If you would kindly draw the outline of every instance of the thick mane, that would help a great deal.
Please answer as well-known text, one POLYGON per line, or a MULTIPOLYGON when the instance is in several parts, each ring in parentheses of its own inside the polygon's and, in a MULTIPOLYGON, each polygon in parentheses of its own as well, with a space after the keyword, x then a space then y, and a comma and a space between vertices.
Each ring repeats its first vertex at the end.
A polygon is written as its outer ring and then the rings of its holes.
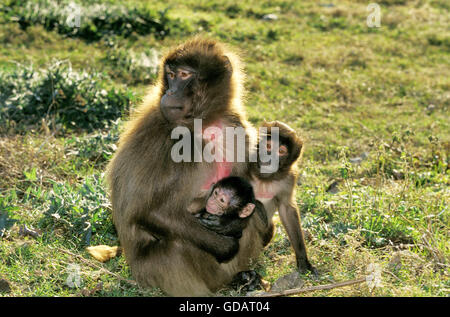
MULTIPOLYGON (((229 104, 235 107, 240 107, 236 110, 240 111, 243 110, 239 100, 241 100, 243 91, 243 84, 244 76, 241 64, 240 59, 233 51, 223 44, 211 39, 195 37, 180 45, 173 50, 171 54, 167 55, 163 61, 163 64, 168 63, 174 63, 178 65, 189 65, 197 69, 203 70, 205 76, 210 76, 209 80, 213 80, 215 76, 219 75, 226 70, 231 71, 231 78, 227 79, 230 91, 228 93, 230 100, 229 104)), ((160 68, 159 77, 159 83, 164 84, 164 70, 160 68)), ((221 91, 224 91, 223 86, 221 91)))
MULTIPOLYGON (((193 108, 192 117, 180 121, 176 124, 191 128, 194 118, 209 120, 203 124, 208 124, 218 119, 216 115, 221 113, 221 117, 239 117, 244 125, 246 125, 246 118, 242 103, 244 75, 239 57, 224 45, 213 40, 196 37, 171 50, 162 60, 157 81, 150 87, 146 96, 140 106, 135 109, 131 116, 131 121, 154 116, 160 117, 159 101, 167 88, 164 67, 165 63, 176 66, 187 65, 199 70, 200 76, 198 91, 193 108)), ((171 124, 167 122, 168 126, 172 128, 171 124)))
MULTIPOLYGON (((180 125, 193 129, 193 118, 206 119, 203 123, 203 127, 217 120, 223 120, 234 126, 247 126, 247 122, 242 109, 240 98, 243 78, 239 58, 222 44, 210 39, 194 38, 172 50, 162 59, 158 79, 155 84, 150 87, 140 106, 132 113, 130 119, 126 124, 120 138, 118 152, 123 152, 125 157, 131 156, 133 152, 146 153, 140 159, 151 162, 152 157, 170 154, 171 147, 176 141, 171 139, 171 132, 174 127, 180 125), (188 65, 202 72, 201 76, 209 74, 213 76, 223 74, 227 69, 231 76, 225 76, 226 83, 216 83, 204 90, 205 96, 207 93, 211 97, 196 106, 201 110, 194 112, 193 116, 174 124, 167 121, 162 114, 160 108, 160 101, 166 89, 164 66, 167 62, 182 65, 188 65), (156 154, 151 151, 141 151, 142 147, 160 149, 156 154), (154 134, 160 137, 154 138, 154 134)), ((159 179, 164 174, 167 179, 170 173, 175 179, 177 172, 174 170, 168 171, 163 169, 152 170, 152 175, 158 175, 153 178, 159 179)), ((135 174, 137 179, 150 176, 136 169, 135 174)), ((115 160, 115 164, 126 166, 128 159, 115 160)), ((157 161, 163 166, 169 157, 163 156, 157 161)), ((109 173, 109 183, 113 182, 113 175, 109 173)), ((154 188, 156 184, 148 183, 148 188, 154 188)), ((185 173, 189 167, 184 163, 185 173)), ((150 180, 142 180, 144 184, 150 180)))

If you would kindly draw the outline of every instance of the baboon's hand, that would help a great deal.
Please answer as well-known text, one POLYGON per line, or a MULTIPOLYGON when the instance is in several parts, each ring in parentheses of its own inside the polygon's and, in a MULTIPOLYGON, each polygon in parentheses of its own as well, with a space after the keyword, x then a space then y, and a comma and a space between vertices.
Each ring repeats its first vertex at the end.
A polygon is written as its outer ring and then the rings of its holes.
POLYGON ((227 236, 222 236, 222 238, 224 242, 224 244, 220 246, 220 248, 213 253, 213 254, 219 263, 222 263, 230 261, 237 253, 239 249, 239 240, 235 238, 227 236))

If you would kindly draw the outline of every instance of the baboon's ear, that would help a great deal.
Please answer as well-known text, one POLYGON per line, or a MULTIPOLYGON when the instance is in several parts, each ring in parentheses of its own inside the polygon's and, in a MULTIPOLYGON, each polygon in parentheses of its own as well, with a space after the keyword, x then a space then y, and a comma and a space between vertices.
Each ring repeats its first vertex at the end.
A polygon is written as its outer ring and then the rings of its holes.
POLYGON ((249 203, 240 211, 239 212, 239 217, 241 218, 245 218, 251 215, 252 214, 255 207, 255 204, 251 203, 249 203))

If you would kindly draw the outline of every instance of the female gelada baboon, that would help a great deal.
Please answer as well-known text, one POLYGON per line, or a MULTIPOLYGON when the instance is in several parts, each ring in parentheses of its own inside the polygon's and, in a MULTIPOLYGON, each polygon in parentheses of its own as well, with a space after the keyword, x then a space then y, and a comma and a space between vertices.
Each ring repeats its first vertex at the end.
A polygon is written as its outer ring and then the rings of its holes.
POLYGON ((209 295, 231 281, 236 273, 248 269, 249 261, 259 254, 264 244, 269 241, 272 233, 272 222, 252 216, 240 239, 218 234, 202 225, 187 209, 194 199, 205 195, 204 191, 220 178, 228 176, 246 176, 248 163, 228 162, 173 162, 171 155, 172 146, 178 141, 171 138, 171 132, 176 127, 183 126, 193 133, 194 119, 202 119, 203 128, 211 126, 223 129, 227 127, 242 127, 247 131, 246 144, 254 137, 241 105, 242 76, 238 58, 222 45, 212 40, 194 38, 171 51, 162 59, 158 80, 131 119, 120 139, 118 149, 108 166, 107 177, 112 203, 114 223, 128 263, 135 278, 142 286, 157 286, 170 295, 179 296, 209 295))

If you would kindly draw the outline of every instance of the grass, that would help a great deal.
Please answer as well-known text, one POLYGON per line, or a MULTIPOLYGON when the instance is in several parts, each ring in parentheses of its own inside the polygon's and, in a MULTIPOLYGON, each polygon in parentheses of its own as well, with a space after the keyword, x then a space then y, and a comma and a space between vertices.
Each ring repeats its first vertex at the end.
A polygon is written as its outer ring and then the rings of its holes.
MULTIPOLYGON (((0 140, 0 277, 7 280, 12 290, 0 296, 161 296, 159 289, 142 289, 135 286, 123 255, 103 264, 92 259, 84 248, 88 245, 117 245, 117 237, 110 221, 110 207, 103 185, 103 169, 114 151, 121 124, 118 114, 128 112, 127 100, 136 105, 155 76, 154 57, 163 55, 169 48, 196 34, 209 36, 230 44, 241 54, 246 70, 246 108, 250 121, 257 126, 265 119, 285 121, 306 139, 306 147, 297 196, 310 257, 320 272, 319 279, 304 275, 305 287, 341 281, 365 275, 369 264, 378 264, 382 270, 382 285, 371 291, 365 284, 305 294, 309 296, 449 296, 450 173, 448 166, 450 147, 449 107, 450 101, 449 7, 446 1, 381 1, 381 28, 367 28, 366 1, 340 1, 333 5, 321 5, 314 1, 223 1, 219 0, 153 1, 135 0, 126 2, 126 11, 154 17, 164 11, 164 26, 171 30, 164 35, 143 30, 116 31, 109 24, 90 37, 49 27, 40 10, 25 29, 20 23, 21 1, 8 1, 15 14, 6 5, 0 6, 0 96, 8 95, 8 104, 1 98, 0 113, 2 121, 0 140), (51 79, 49 68, 56 61, 70 62, 72 72, 61 82, 61 89, 73 89, 68 80, 85 73, 85 91, 116 91, 120 96, 114 114, 106 117, 99 112, 92 125, 86 117, 76 116, 66 121, 60 112, 45 111, 11 117, 7 105, 33 109, 28 96, 50 91, 44 80, 33 84, 25 79, 6 80, 25 67, 51 79), (72 263, 77 265, 82 278, 79 287, 72 288, 67 285, 72 263), (266 14, 276 14, 276 20, 263 19, 266 14), (36 235, 26 234, 25 226, 36 235)), ((252 266, 269 282, 295 270, 295 257, 277 215, 276 236, 252 266)), ((77 1, 85 8, 100 2, 100 8, 124 6, 116 1, 77 1)), ((105 99, 95 102, 95 95, 88 93, 84 99, 93 110, 110 102, 105 99)), ((226 288, 222 294, 240 295, 226 288)))

